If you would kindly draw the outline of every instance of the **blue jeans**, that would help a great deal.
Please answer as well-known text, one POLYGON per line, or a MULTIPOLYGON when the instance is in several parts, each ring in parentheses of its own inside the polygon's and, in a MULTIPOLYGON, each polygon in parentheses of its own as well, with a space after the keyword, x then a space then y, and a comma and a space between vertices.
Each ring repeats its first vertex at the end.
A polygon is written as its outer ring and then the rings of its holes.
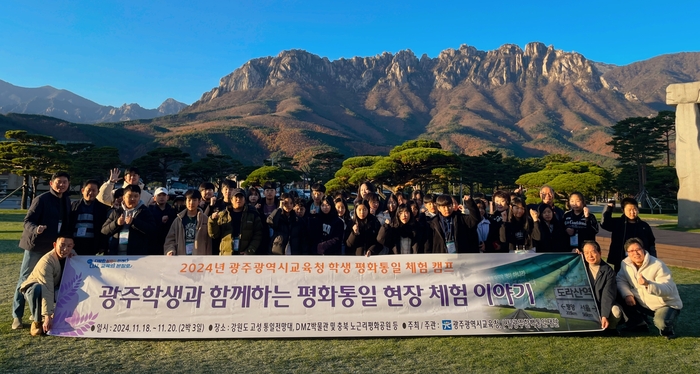
POLYGON ((13 318, 17 318, 22 319, 24 313, 25 303, 25 297, 19 290, 22 283, 27 279, 38 262, 45 254, 37 252, 24 250, 24 255, 20 269, 19 278, 15 291, 13 302, 13 318))
POLYGON ((24 295, 29 305, 29 309, 31 313, 33 321, 41 323, 42 321, 42 289, 40 283, 34 283, 25 290, 24 295))

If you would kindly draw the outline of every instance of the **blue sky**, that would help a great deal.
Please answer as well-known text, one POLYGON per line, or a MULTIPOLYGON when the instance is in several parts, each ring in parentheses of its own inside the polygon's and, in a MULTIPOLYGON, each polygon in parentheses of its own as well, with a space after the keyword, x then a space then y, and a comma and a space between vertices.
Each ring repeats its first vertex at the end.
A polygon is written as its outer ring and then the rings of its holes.
POLYGON ((508 43, 524 46, 527 42, 538 41, 566 51, 576 51, 595 61, 623 65, 668 53, 700 51, 697 29, 700 1, 642 1, 632 2, 600 1, 551 3, 518 1, 318 1, 158 1, 154 0, 138 1, 22 1, 0 0, 0 79, 22 87, 51 86, 68 90, 101 104, 117 106, 135 102, 152 109, 169 97, 190 104, 218 84, 219 80, 252 58, 276 55, 286 49, 302 49, 333 60, 342 57, 369 56, 411 48, 416 55, 437 56, 441 50, 467 44, 482 50, 491 50, 508 43))

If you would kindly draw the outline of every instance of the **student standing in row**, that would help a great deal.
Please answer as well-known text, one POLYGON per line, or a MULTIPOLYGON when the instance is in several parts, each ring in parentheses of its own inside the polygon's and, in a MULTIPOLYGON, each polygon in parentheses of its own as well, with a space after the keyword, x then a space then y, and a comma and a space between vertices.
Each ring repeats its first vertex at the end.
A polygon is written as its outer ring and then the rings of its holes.
POLYGON ((346 243, 346 254, 354 254, 358 256, 366 256, 377 255, 384 248, 377 242, 377 234, 379 233, 380 225, 376 217, 370 213, 369 202, 363 201, 355 206, 355 212, 353 220, 353 225, 346 243))
POLYGON ((261 244, 263 234, 263 228, 260 216, 257 211, 246 203, 245 194, 242 189, 236 188, 231 190, 232 200, 232 204, 227 206, 223 211, 215 212, 209 217, 208 224, 208 232, 210 237, 215 240, 220 240, 220 255, 254 255, 261 244))
POLYGON ((176 215, 169 230, 164 242, 163 251, 165 255, 212 255, 212 241, 208 234, 208 230, 207 226, 208 218, 200 208, 201 194, 198 190, 188 190, 185 194, 185 203, 186 209, 176 215))
POLYGON ((159 187, 154 192, 155 205, 153 204, 148 207, 155 222, 156 226, 156 231, 152 239, 153 241, 152 249, 149 255, 163 255, 163 246, 172 224, 175 217, 178 213, 175 208, 168 204, 168 190, 163 187, 159 187))
POLYGON ((64 225, 68 228, 69 214, 71 210, 70 199, 67 193, 70 183, 70 175, 65 172, 57 172, 52 175, 49 181, 49 191, 40 195, 33 200, 24 219, 24 227, 19 246, 23 250, 23 259, 20 267, 19 278, 15 290, 13 301, 13 318, 12 329, 23 328, 22 321, 25 305, 24 295, 19 291, 20 286, 29 276, 40 259, 51 250, 52 246, 62 231, 64 225))
POLYGON ((452 197, 448 195, 440 195, 436 200, 437 209, 439 213, 429 224, 429 243, 426 248, 429 253, 479 253, 478 236, 476 229, 481 219, 478 209, 474 203, 473 199, 465 198, 465 204, 470 213, 468 216, 457 210, 453 209, 452 197))
POLYGON ((309 222, 309 237, 310 242, 308 250, 309 255, 342 255, 343 223, 336 212, 333 200, 330 196, 325 196, 321 202, 319 213, 308 216, 309 222))
POLYGON ((153 252, 152 247, 153 243, 151 238, 156 231, 156 224, 150 211, 143 203, 140 196, 141 190, 138 185, 127 185, 124 189, 124 195, 121 207, 112 210, 108 218, 102 228, 102 234, 114 237, 110 244, 109 255, 147 255, 153 252))
POLYGON ((534 246, 534 240, 540 240, 539 224, 537 223, 539 220, 538 214, 535 210, 530 210, 530 215, 525 214, 526 206, 522 199, 516 197, 511 199, 511 206, 507 218, 504 218, 504 222, 500 229, 500 240, 510 253, 533 253, 537 250, 534 246))
POLYGON ((415 219, 411 208, 405 204, 398 207, 395 218, 391 223, 382 225, 377 236, 377 239, 379 243, 389 248, 389 254, 416 254, 425 252, 425 241, 426 227, 420 227, 419 222, 415 219))
POLYGON ((594 241, 599 230, 599 226, 596 217, 590 213, 582 194, 578 192, 573 192, 569 198, 569 205, 571 210, 567 211, 564 215, 564 220, 563 224, 565 228, 568 239, 568 247, 572 252, 581 253, 583 245, 586 241, 594 241))
POLYGON ((99 253, 106 253, 108 249, 108 237, 102 234, 101 229, 108 216, 109 207, 96 200, 99 184, 97 180, 88 180, 83 183, 81 190, 82 199, 72 202, 71 207, 69 227, 72 231, 75 252, 79 255, 95 255, 99 253))
POLYGON ((303 234, 302 232, 303 226, 299 218, 294 211, 294 202, 291 196, 285 192, 280 195, 280 207, 272 212, 267 218, 267 223, 273 233, 272 237, 270 241, 269 254, 278 255, 298 255, 302 254, 302 246, 303 234))
POLYGON ((624 198, 621 203, 623 214, 619 217, 612 217, 615 204, 612 200, 603 213, 603 218, 600 226, 604 229, 611 232, 611 241, 607 261, 618 272, 620 269, 622 260, 626 257, 626 253, 624 249, 624 243, 631 238, 637 238, 641 240, 645 249, 651 256, 656 257, 655 238, 650 226, 638 217, 639 211, 637 207, 638 203, 634 198, 624 198))

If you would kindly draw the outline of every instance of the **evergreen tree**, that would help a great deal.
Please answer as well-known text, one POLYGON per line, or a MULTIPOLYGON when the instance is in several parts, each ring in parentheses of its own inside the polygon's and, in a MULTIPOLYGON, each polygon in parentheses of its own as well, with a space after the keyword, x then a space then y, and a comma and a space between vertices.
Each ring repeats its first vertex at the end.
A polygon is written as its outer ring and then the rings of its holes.
POLYGON ((179 148, 175 147, 160 147, 150 151, 145 155, 133 161, 131 165, 139 169, 141 178, 144 179, 144 183, 157 182, 163 186, 167 185, 167 179, 171 176, 176 175, 182 165, 191 163, 191 159, 189 154, 184 152, 179 148))
POLYGON ((283 185, 299 180, 300 177, 297 171, 289 169, 283 169, 277 166, 262 166, 249 174, 246 179, 244 187, 262 185, 266 182, 276 182, 283 185))
POLYGON ((243 166, 241 162, 228 155, 222 155, 208 154, 198 161, 181 166, 179 172, 180 177, 192 185, 198 185, 202 183, 211 181, 216 184, 217 188, 221 189, 221 183, 232 174, 239 174, 243 166))
POLYGON ((48 179, 52 173, 62 170, 68 170, 69 164, 69 158, 64 146, 58 143, 53 137, 28 133, 22 130, 9 130, 5 134, 6 141, 0 142, 0 172, 16 174, 24 178, 22 193, 21 209, 27 209, 27 197, 33 199, 36 195, 37 186, 40 178, 48 179), (31 193, 29 189, 31 185, 31 193))
POLYGON ((660 158, 665 149, 661 137, 661 133, 657 126, 657 122, 653 118, 637 117, 631 117, 618 122, 612 127, 613 133, 612 140, 606 144, 613 146, 613 152, 618 155, 618 162, 621 164, 632 164, 637 167, 638 179, 638 192, 644 191, 647 177, 646 167, 654 161, 660 158))
POLYGON ((105 177, 105 171, 121 165, 118 148, 113 147, 97 147, 93 144, 87 143, 75 143, 66 145, 66 152, 70 155, 72 162, 69 171, 73 185, 79 185, 86 180, 92 179, 103 181, 105 177))
POLYGON ((665 145, 666 161, 666 166, 669 167, 671 166, 670 159, 670 143, 672 139, 675 135, 675 112, 671 111, 661 111, 654 119, 654 124, 657 131, 661 136, 661 140, 665 145))

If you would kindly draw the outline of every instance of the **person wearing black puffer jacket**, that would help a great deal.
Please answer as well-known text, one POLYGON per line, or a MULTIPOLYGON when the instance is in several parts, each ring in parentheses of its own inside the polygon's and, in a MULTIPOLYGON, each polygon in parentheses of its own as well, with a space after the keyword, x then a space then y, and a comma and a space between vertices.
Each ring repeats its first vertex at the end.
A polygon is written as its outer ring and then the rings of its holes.
POLYGON ((620 270, 622 261, 626 257, 626 253, 624 249, 624 243, 631 238, 638 238, 643 242, 643 246, 651 256, 656 257, 655 239, 651 227, 645 222, 638 217, 638 202, 633 198, 624 198, 621 203, 623 215, 619 217, 612 217, 615 204, 612 200, 604 212, 600 227, 611 232, 611 241, 607 261, 614 268, 616 273, 620 270))
POLYGON ((352 229, 346 241, 346 254, 361 256, 369 256, 378 254, 384 248, 377 242, 377 236, 379 232, 380 226, 379 222, 375 216, 369 213, 370 209, 368 201, 364 200, 356 205, 352 229))
POLYGON ((424 253, 425 249, 425 244, 424 231, 419 228, 420 223, 415 219, 411 208, 406 204, 401 204, 397 210, 393 221, 389 224, 382 225, 377 236, 377 241, 381 244, 389 248, 389 254, 413 254, 424 253))
POLYGON ((583 243, 587 241, 595 241, 597 235, 599 230, 599 225, 595 216, 591 213, 586 205, 583 195, 577 191, 570 194, 569 203, 571 210, 564 214, 564 224, 568 239, 568 245, 572 252, 578 253, 582 253, 583 243))
POLYGON ((270 242, 269 253, 275 255, 301 255, 301 247, 300 242, 302 234, 302 225, 293 209, 294 204, 292 198, 286 193, 282 193, 280 196, 281 207, 273 211, 267 218, 267 223, 273 232, 270 242))
POLYGON ((481 220, 481 215, 478 208, 472 199, 465 197, 464 204, 470 215, 465 215, 460 210, 454 211, 453 206, 452 197, 448 195, 441 195, 435 200, 438 207, 438 215, 429 222, 428 233, 429 242, 426 247, 429 253, 479 253, 478 235, 476 231, 478 224, 481 220))
POLYGON ((352 231, 353 221, 348 210, 347 204, 344 199, 340 196, 336 195, 334 199, 334 204, 339 217, 343 221, 344 229, 342 244, 342 255, 349 254, 346 251, 346 247, 345 243, 349 236, 352 231))
POLYGON ((124 188, 124 195, 122 206, 111 211, 109 216, 103 225, 101 230, 102 234, 115 238, 110 242, 109 255, 145 256, 153 252, 151 248, 153 244, 151 237, 156 228, 156 223, 150 211, 140 200, 141 188, 136 185, 129 185, 124 188))
POLYGON ((534 246, 535 241, 541 240, 539 228, 539 214, 531 208, 529 216, 526 212, 525 202, 516 196, 511 199, 511 206, 507 217, 500 229, 500 240, 510 253, 534 253, 538 250, 534 246))
POLYGON ((309 232, 309 238, 308 255, 341 255, 343 234, 343 222, 338 216, 333 200, 330 196, 326 196, 321 202, 321 211, 317 214, 308 216, 309 232))
POLYGON ((538 253, 558 253, 568 253, 570 252, 568 236, 565 231, 564 225, 556 216, 556 215, 549 205, 543 204, 538 205, 538 211, 539 221, 534 224, 539 224, 540 238, 539 240, 533 240, 533 243, 538 253))

